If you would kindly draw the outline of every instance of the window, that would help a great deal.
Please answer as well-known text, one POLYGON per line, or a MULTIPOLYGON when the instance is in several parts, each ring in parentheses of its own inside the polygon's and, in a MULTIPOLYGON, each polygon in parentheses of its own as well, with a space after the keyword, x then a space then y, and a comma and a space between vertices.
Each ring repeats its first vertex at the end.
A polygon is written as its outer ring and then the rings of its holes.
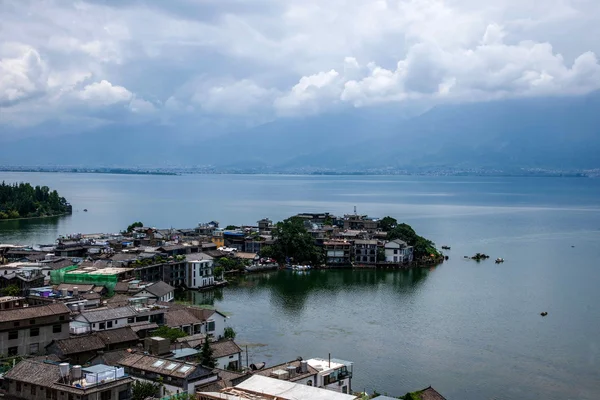
POLYGON ((59 319, 60 321, 64 321, 65 320, 65 316, 60 316, 59 319))
POLYGON ((111 328, 113 327, 113 323, 112 321, 108 321, 107 324, 107 328, 111 328))
POLYGON ((14 327, 19 327, 20 326, 20 322, 16 321, 18 322, 14 322, 14 327))
POLYGON ((127 323, 130 324, 134 323, 135 321, 136 320, 132 317, 130 317, 127 319, 127 323))
POLYGON ((119 392, 118 397, 119 400, 124 400, 129 398, 129 392, 126 390, 124 390, 119 392))
POLYGON ((22 388, 21 386, 21 382, 16 382, 16 390, 17 392, 21 392, 22 388))
POLYGON ((211 332, 215 331, 215 323, 214 321, 210 321, 209 320, 207 329, 210 333, 211 332))
POLYGON ((33 343, 29 345, 29 353, 31 354, 35 354, 39 352, 39 343, 33 343))
POLYGON ((30 337, 40 336, 39 335, 39 328, 31 328, 30 331, 30 337))
POLYGON ((9 347, 7 351, 8 354, 6 355, 10 356, 14 356, 18 355, 18 346, 13 346, 15 347, 9 347))
POLYGON ((62 331, 62 325, 60 324, 55 324, 57 325, 53 325, 52 330, 53 328, 53 333, 61 333, 62 331))
POLYGON ((31 387, 31 395, 34 396, 36 395, 36 387, 37 386, 33 385, 31 387))
POLYGON ((104 328, 105 330, 105 323, 103 322, 99 324, 99 329, 103 330, 104 328))
POLYGON ((111 395, 112 391, 111 390, 107 390, 100 393, 100 400, 109 400, 111 399, 111 395))
POLYGON ((16 331, 9 331, 8 336, 8 340, 18 339, 18 331, 14 330, 16 331))
POLYGON ((30 325, 34 325, 35 323, 35 319, 32 319, 29 321, 30 325))
POLYGON ((312 380, 308 380, 307 383, 308 386, 313 386, 312 380))

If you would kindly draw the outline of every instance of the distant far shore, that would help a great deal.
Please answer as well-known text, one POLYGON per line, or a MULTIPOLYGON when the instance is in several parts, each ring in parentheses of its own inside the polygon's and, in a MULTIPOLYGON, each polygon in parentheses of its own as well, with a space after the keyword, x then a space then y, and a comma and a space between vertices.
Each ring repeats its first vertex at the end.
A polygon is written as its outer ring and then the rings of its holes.
POLYGON ((214 167, 164 168, 121 168, 99 167, 74 167, 60 166, 50 167, 0 166, 0 172, 77 173, 108 174, 137 175, 165 175, 169 176, 193 174, 218 175, 298 175, 321 176, 422 176, 441 177, 445 176, 454 177, 557 177, 580 178, 595 178, 600 177, 600 169, 576 170, 561 170, 530 168, 516 168, 507 170, 484 168, 461 169, 457 168, 435 168, 395 169, 389 168, 357 170, 332 170, 304 168, 284 170, 266 167, 262 168, 218 168, 214 167))

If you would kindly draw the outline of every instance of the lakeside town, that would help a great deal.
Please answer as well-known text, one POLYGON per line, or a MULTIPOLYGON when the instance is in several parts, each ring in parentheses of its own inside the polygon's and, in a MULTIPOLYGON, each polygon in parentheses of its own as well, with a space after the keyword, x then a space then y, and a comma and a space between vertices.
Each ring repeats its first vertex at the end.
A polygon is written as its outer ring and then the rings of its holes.
MULTIPOLYGON (((352 386, 353 362, 334 358, 329 354, 306 355, 314 358, 282 359, 277 365, 249 364, 247 351, 235 341, 236 335, 224 311, 176 302, 176 291, 208 290, 226 284, 230 276, 287 268, 296 273, 306 273, 313 268, 408 268, 435 264, 445 260, 430 241, 417 235, 409 226, 389 217, 378 219, 359 214, 355 213, 339 217, 328 213, 302 213, 276 224, 267 218, 260 219, 255 226, 220 226, 216 220, 187 229, 159 229, 135 222, 122 232, 110 234, 80 233, 58 238, 55 243, 32 246, 0 244, 0 323, 1 385, 4 397, 11 399, 63 399, 140 400, 148 398, 173 399, 349 399, 390 398, 379 394, 356 391, 352 386)), ((434 388, 429 387, 399 397, 409 399, 444 399, 434 388)))

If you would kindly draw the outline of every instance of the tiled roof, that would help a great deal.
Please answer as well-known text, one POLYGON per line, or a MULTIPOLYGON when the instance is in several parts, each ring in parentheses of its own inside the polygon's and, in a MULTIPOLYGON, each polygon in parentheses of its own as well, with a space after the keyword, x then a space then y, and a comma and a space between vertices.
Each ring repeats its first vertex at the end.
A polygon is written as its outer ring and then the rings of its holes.
POLYGON ((117 366, 119 361, 130 354, 127 350, 120 350, 108 351, 98 355, 97 359, 101 362, 100 363, 112 366, 117 366))
POLYGON ((143 354, 137 353, 135 354, 131 354, 119 361, 119 365, 141 370, 148 372, 152 372, 164 375, 182 378, 184 378, 197 371, 201 373, 201 376, 207 376, 212 374, 211 370, 209 370, 194 363, 172 360, 162 358, 143 354))
POLYGON ((117 282, 114 287, 114 291, 117 292, 127 292, 129 288, 129 283, 127 282, 117 282))
POLYGON ((420 392, 421 400, 446 400, 443 396, 430 386, 429 387, 420 392))
POLYGON ((159 327, 156 323, 152 322, 136 322, 138 323, 129 324, 129 326, 134 332, 138 332, 144 330, 151 330, 156 329, 159 327))
POLYGON ((54 303, 48 305, 29 307, 0 311, 0 322, 5 322, 37 318, 70 313, 70 311, 68 307, 62 303, 54 303))
POLYGON ((229 339, 210 343, 210 347, 213 352, 213 357, 218 358, 227 356, 239 353, 241 353, 241 349, 233 340, 229 339))
POLYGON ((104 384, 84 389, 58 383, 60 377, 59 364, 49 363, 31 360, 23 360, 10 370, 4 376, 5 378, 31 384, 73 393, 80 395, 94 393, 97 391, 102 391, 127 384, 133 381, 131 377, 126 377, 108 382, 104 384))
POLYGON ((80 314, 81 316, 91 323, 102 322, 102 321, 113 320, 124 318, 132 317, 136 315, 136 311, 132 307, 126 306, 124 307, 110 308, 94 310, 86 311, 80 314))
POLYGON ((138 335, 133 331, 131 327, 127 326, 122 328, 113 329, 97 332, 98 337, 107 345, 135 341, 139 340, 138 335))
POLYGON ((177 341, 179 343, 183 343, 187 344, 190 348, 195 348, 201 345, 206 337, 206 335, 204 334, 194 334, 196 335, 185 336, 187 337, 178 338, 177 341))
POLYGON ((90 351, 95 351, 102 350, 105 346, 104 342, 97 336, 92 334, 92 335, 79 336, 75 336, 60 340, 53 341, 54 343, 60 350, 62 354, 66 356, 90 351))
POLYGON ((165 324, 170 327, 177 327, 181 326, 201 323, 201 320, 199 319, 187 310, 179 309, 181 310, 171 310, 165 314, 165 324))
POLYGON ((65 289, 69 291, 72 291, 74 287, 78 287, 78 292, 81 293, 91 291, 93 290, 94 286, 93 284, 72 284, 62 283, 58 285, 56 289, 60 291, 61 290, 65 289))
POLYGON ((175 290, 175 288, 168 284, 163 281, 159 281, 143 289, 157 297, 161 297, 175 290))

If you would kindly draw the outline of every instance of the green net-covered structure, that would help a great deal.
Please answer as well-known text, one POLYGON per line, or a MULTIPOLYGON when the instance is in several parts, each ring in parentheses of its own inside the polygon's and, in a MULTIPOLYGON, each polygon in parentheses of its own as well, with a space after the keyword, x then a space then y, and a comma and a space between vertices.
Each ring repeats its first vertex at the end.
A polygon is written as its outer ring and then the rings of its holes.
POLYGON ((99 274, 91 273, 87 271, 79 270, 77 266, 70 266, 55 271, 51 271, 51 283, 54 284, 66 283, 71 284, 90 284, 98 286, 105 286, 110 293, 112 293, 115 286, 119 279, 119 273, 105 273, 99 274))

